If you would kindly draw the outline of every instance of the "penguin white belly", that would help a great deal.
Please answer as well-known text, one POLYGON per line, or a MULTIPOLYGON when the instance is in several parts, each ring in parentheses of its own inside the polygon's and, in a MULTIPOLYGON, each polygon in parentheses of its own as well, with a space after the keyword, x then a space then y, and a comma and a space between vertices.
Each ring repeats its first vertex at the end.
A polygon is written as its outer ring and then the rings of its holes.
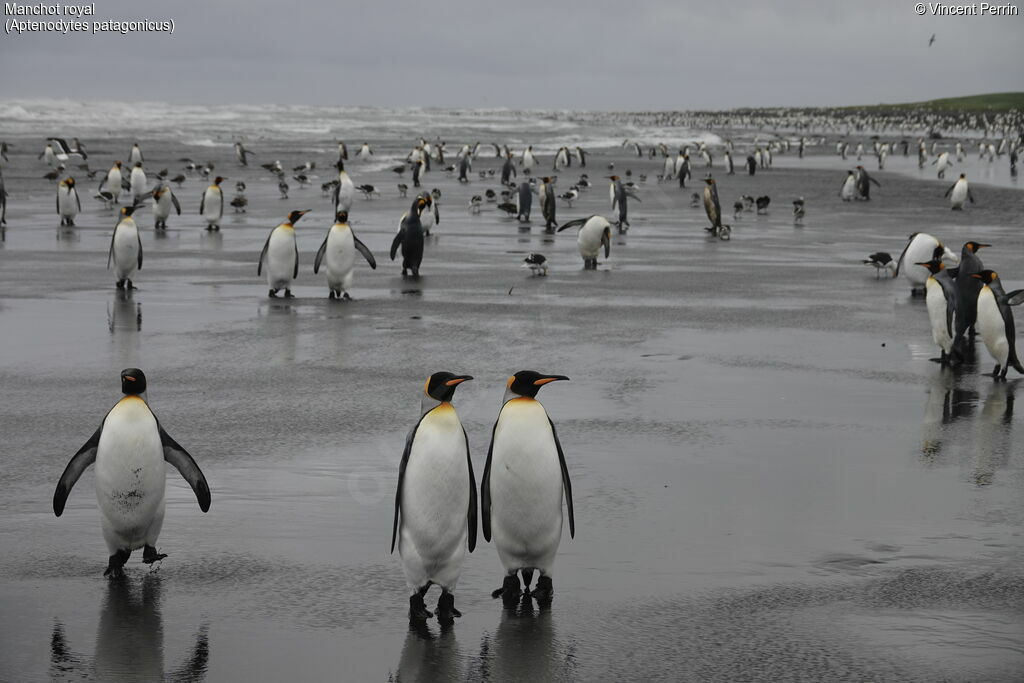
POLYGON ((609 198, 611 207, 614 211, 616 204, 615 187, 614 183, 609 186, 609 198))
POLYGON ((75 196, 75 191, 70 188, 61 188, 58 192, 59 215, 63 218, 68 218, 72 219, 78 214, 78 208, 75 196))
POLYGON ((916 265, 917 263, 930 261, 933 253, 938 243, 935 237, 922 233, 914 237, 904 254, 902 263, 900 267, 903 274, 915 288, 923 286, 930 276, 930 271, 923 266, 916 265))
POLYGON ((854 176, 848 176, 841 190, 840 196, 843 201, 849 201, 853 199, 856 185, 854 176))
POLYGON ((133 199, 137 200, 142 195, 146 192, 146 186, 147 182, 145 173, 140 169, 137 168, 132 170, 130 178, 130 182, 133 199))
POLYGON ((349 211, 354 201, 355 189, 354 184, 347 174, 342 174, 339 180, 338 202, 337 211, 349 211))
POLYGON ((517 398, 507 402, 501 412, 495 429, 490 474, 491 520, 492 536, 504 568, 509 571, 522 568, 536 568, 550 575, 560 540, 563 521, 562 514, 563 486, 561 469, 555 443, 546 412, 540 403, 531 399, 517 398))
POLYGON ((112 193, 115 202, 117 201, 122 191, 122 177, 120 171, 116 170, 111 170, 108 174, 104 189, 112 193))
POLYGON ((985 285, 978 294, 976 324, 978 333, 980 334, 987 349, 1001 368, 1005 368, 1009 353, 1009 345, 1006 335, 1006 326, 991 289, 985 285))
POLYGON ((954 208, 962 208, 968 196, 968 188, 967 184, 959 180, 955 185, 951 193, 950 200, 951 206, 954 208))
POLYGON ((950 353, 952 346, 952 338, 947 330, 946 317, 947 303, 941 285, 930 276, 926 282, 926 301, 932 332, 933 341, 946 353, 950 353))
POLYGON ((454 409, 450 404, 442 404, 429 412, 419 424, 406 467, 401 498, 400 552, 410 590, 415 590, 431 581, 451 591, 456 586, 467 549, 470 490, 466 443, 462 426, 454 409))
POLYGON ((599 217, 593 217, 585 223, 578 233, 578 247, 580 255, 586 260, 595 259, 598 257, 602 246, 602 238, 605 225, 605 221, 599 217))
POLYGON ((277 227, 273 232, 270 238, 265 263, 267 282, 271 289, 290 288, 294 278, 296 256, 294 231, 283 227, 277 227))
POLYGON ((352 286, 355 258, 354 239, 351 230, 347 228, 332 227, 328 240, 325 254, 329 287, 334 290, 348 291, 352 286))
POLYGON ((144 400, 136 396, 129 396, 122 399, 106 416, 99 441, 95 466, 95 483, 104 537, 112 554, 120 549, 133 550, 155 542, 163 522, 165 502, 164 496, 166 479, 162 445, 156 420, 144 400))
POLYGON ((674 175, 675 165, 674 160, 670 157, 666 157, 664 162, 663 173, 665 179, 669 179, 674 175))
POLYGON ((139 243, 139 233, 134 220, 121 221, 115 229, 115 234, 113 240, 113 257, 115 274, 118 280, 130 279, 138 267, 139 243))
POLYGON ((170 216, 172 204, 170 192, 166 191, 159 197, 154 206, 154 217, 156 221, 165 221, 170 216))
POLYGON ((204 196, 202 217, 211 225, 218 223, 222 215, 222 192, 218 189, 212 188, 208 188, 205 192, 204 196))

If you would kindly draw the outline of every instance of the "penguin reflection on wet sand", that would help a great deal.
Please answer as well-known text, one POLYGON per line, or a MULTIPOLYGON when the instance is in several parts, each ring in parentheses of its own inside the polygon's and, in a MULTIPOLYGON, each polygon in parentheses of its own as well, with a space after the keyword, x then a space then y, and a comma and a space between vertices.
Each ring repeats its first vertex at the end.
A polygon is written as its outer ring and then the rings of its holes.
POLYGON ((506 606, 516 606, 524 589, 543 606, 549 605, 553 596, 552 571, 562 532, 564 499, 571 538, 575 532, 571 482, 564 454, 554 426, 543 406, 535 398, 540 389, 551 382, 569 380, 566 376, 541 374, 534 371, 521 371, 508 378, 502 407, 494 427, 481 484, 481 513, 484 538, 494 543, 506 573, 502 587, 491 594, 495 598, 501 597, 506 606), (536 586, 531 592, 530 586, 535 570, 540 573, 536 586), (518 577, 520 571, 523 579, 522 586, 518 577))
POLYGON ((58 620, 54 625, 50 640, 50 671, 52 681, 79 678, 89 680, 123 680, 130 674, 132 680, 159 681, 204 681, 207 673, 209 657, 209 643, 206 624, 201 625, 196 632, 192 648, 178 667, 165 673, 164 636, 161 608, 162 588, 160 574, 150 572, 137 582, 129 579, 108 582, 98 621, 93 656, 89 657, 73 650, 66 637, 63 624, 58 620))
POLYGON ((285 289, 285 298, 293 298, 291 287, 299 272, 298 253, 294 224, 309 211, 292 211, 286 220, 273 229, 267 239, 259 256, 257 272, 258 277, 265 267, 270 297, 274 298, 281 289, 285 289))
POLYGON ((166 480, 165 461, 173 465, 182 475, 194 491, 202 511, 208 511, 211 499, 207 481, 190 454, 168 435, 149 407, 145 397, 147 386, 145 374, 136 367, 121 371, 121 389, 124 396, 107 414, 96 431, 71 459, 59 480, 53 498, 54 514, 60 518, 72 488, 87 467, 95 463, 95 485, 103 532, 110 554, 105 575, 115 579, 124 576, 123 568, 134 549, 143 548, 143 563, 151 564, 167 556, 157 552, 155 545, 164 521, 166 480))
POLYGON ((442 590, 436 610, 440 623, 450 623, 462 614, 454 607, 454 594, 466 553, 475 550, 477 530, 477 508, 476 485, 469 449, 468 437, 451 402, 456 388, 472 376, 438 372, 428 378, 423 389, 420 418, 408 434, 399 469, 391 548, 393 553, 397 541, 410 594, 409 619, 419 622, 433 616, 425 607, 424 597, 431 585, 438 584, 442 590))
POLYGON ((1007 293, 1003 289, 999 278, 995 271, 985 269, 970 276, 980 281, 982 286, 977 298, 977 328, 989 353, 997 362, 991 376, 1005 380, 1009 366, 1014 368, 1018 373, 1024 374, 1024 369, 1017 357, 1015 345, 1015 328, 1011 307, 1024 303, 1024 288, 1007 293))

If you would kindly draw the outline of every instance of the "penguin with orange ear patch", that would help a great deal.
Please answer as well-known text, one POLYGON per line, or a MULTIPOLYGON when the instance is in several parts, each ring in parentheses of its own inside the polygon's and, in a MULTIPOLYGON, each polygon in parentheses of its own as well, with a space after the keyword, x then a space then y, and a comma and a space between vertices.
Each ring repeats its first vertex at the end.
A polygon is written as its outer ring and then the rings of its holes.
POLYGON ((477 529, 476 483, 469 451, 468 437, 451 402, 456 388, 473 377, 438 371, 428 378, 423 389, 420 418, 408 434, 399 469, 391 549, 393 553, 397 541, 410 594, 409 618, 414 621, 422 621, 433 616, 425 607, 424 597, 431 585, 436 584, 443 589, 436 608, 437 618, 443 625, 462 615, 454 606, 454 593, 466 553, 475 550, 477 529))
POLYGON ((481 510, 484 538, 494 543, 506 572, 502 588, 491 593, 510 607, 518 602, 523 590, 541 605, 549 604, 553 596, 552 570, 562 534, 564 502, 571 538, 575 531, 571 484, 564 454, 554 426, 542 404, 535 397, 541 388, 552 382, 569 379, 565 376, 543 374, 533 371, 520 371, 508 379, 503 404, 494 427, 481 486, 481 510), (535 570, 541 572, 536 586, 531 593, 530 585, 535 570), (522 572, 523 586, 519 582, 518 572, 522 572))
POLYGON ((977 309, 976 324, 986 348, 997 363, 991 376, 1005 380, 1009 366, 1013 368, 1024 375, 1024 369, 1017 357, 1015 345, 1015 328, 1011 307, 1024 302, 1024 289, 1015 290, 1009 293, 1004 292, 998 276, 993 270, 983 270, 971 276, 982 283, 977 299, 977 309))

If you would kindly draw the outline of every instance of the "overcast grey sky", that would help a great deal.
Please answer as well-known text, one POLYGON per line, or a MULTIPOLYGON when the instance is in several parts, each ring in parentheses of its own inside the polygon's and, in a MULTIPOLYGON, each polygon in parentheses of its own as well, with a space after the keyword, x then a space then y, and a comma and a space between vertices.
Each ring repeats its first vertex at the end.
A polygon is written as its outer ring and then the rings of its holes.
POLYGON ((216 0, 182 3, 97 0, 95 20, 175 19, 175 35, 155 33, 126 36, 34 34, 0 36, 0 98, 138 99, 200 104, 273 103, 405 106, 572 108, 621 110, 730 108, 739 106, 834 105, 905 101, 1024 89, 1024 0, 1018 17, 917 16, 914 1, 763 1, 685 2, 674 0, 521 0, 489 1, 329 0, 216 0))

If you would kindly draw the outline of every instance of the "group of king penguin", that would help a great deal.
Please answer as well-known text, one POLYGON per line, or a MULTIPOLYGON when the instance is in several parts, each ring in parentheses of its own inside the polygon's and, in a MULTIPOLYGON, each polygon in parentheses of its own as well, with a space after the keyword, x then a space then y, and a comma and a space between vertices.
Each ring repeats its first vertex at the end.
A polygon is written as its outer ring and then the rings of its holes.
MULTIPOLYGON (((409 590, 409 619, 419 622, 433 617, 423 600, 432 584, 441 588, 435 612, 439 622, 449 624, 462 613, 455 607, 454 596, 466 554, 475 551, 479 516, 485 541, 493 542, 505 571, 502 586, 491 594, 512 609, 522 600, 536 600, 540 607, 550 606, 553 596, 552 572, 563 529, 563 504, 571 538, 575 533, 572 491, 566 459, 553 422, 536 396, 543 386, 570 378, 525 370, 508 377, 502 406, 494 426, 478 493, 468 436, 451 402, 457 387, 474 377, 438 371, 425 380, 419 418, 408 434, 399 467, 390 552, 397 544, 409 590)), ((133 551, 143 549, 143 562, 149 565, 168 557, 156 549, 165 514, 166 462, 174 466, 192 488, 204 513, 211 507, 211 490, 203 473, 189 452, 170 436, 150 408, 146 397, 147 379, 141 368, 126 368, 120 374, 122 397, 106 414, 99 427, 71 459, 57 483, 53 499, 54 514, 60 518, 74 485, 89 465, 95 465, 95 487, 103 535, 110 553, 104 575, 119 580, 133 551)))
POLYGON ((979 333, 985 346, 996 363, 991 376, 1004 380, 1010 367, 1024 375, 1024 369, 1017 356, 1015 344, 1015 329, 1012 307, 1024 303, 1024 288, 1005 293, 997 272, 983 266, 978 250, 992 245, 969 240, 963 244, 959 257, 934 236, 924 232, 912 234, 897 263, 889 268, 895 278, 903 272, 912 285, 912 294, 924 293, 934 343, 939 347, 940 356, 934 360, 945 366, 960 363, 971 358, 974 335, 979 333))

